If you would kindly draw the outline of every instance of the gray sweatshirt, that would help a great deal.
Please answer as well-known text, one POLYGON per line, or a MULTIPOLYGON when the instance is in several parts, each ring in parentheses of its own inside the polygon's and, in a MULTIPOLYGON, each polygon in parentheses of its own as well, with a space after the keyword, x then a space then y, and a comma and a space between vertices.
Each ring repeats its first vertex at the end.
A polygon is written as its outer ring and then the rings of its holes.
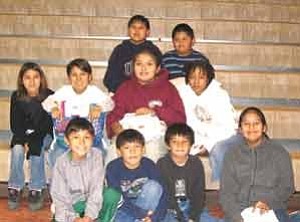
POLYGON ((286 209, 289 196, 293 193, 294 189, 293 172, 290 158, 288 152, 280 145, 266 138, 264 138, 261 144, 256 149, 252 149, 244 142, 239 145, 240 146, 233 147, 226 153, 222 170, 220 199, 226 218, 231 222, 241 221, 241 211, 246 208, 252 205, 258 201, 262 201, 268 204, 271 209, 286 209))
POLYGON ((56 163, 53 169, 53 174, 51 188, 51 194, 55 208, 55 219, 59 222, 73 222, 76 217, 78 217, 73 209, 72 205, 79 201, 86 201, 86 205, 85 216, 89 216, 93 219, 97 218, 97 217, 102 205, 102 194, 104 178, 104 172, 102 155, 100 151, 93 147, 88 153, 85 159, 78 161, 71 160, 71 154, 70 150, 57 159, 56 163))

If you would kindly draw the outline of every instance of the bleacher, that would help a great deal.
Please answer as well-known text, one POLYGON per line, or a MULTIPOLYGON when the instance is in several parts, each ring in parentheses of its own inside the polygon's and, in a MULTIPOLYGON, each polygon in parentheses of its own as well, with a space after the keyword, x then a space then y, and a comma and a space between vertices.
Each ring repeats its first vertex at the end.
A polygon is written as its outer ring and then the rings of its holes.
MULTIPOLYGON (((269 135, 281 142, 289 151, 292 157, 297 191, 300 191, 300 129, 300 71, 300 0, 183 0, 154 0, 150 1, 118 0, 113 1, 101 0, 91 0, 84 2, 78 0, 50 1, 44 1, 0 0, 0 113, 0 182, 6 182, 9 165, 9 95, 16 87, 16 80, 19 68, 26 61, 34 61, 42 65, 46 73, 50 87, 57 90, 66 80, 65 66, 72 58, 83 57, 89 60, 93 66, 94 83, 103 89, 102 79, 107 65, 107 61, 114 47, 126 38, 128 19, 135 14, 142 14, 148 17, 151 23, 151 40, 160 47, 163 52, 173 48, 170 36, 172 28, 178 23, 185 22, 191 25, 195 32, 197 41, 194 48, 201 51, 210 59, 216 70, 217 79, 222 82, 224 87, 229 93, 236 108, 240 110, 247 106, 254 105, 262 108, 267 118, 269 135)), ((207 189, 216 189, 218 184, 211 184, 207 178, 207 189)), ((207 159, 203 157, 208 177, 210 171, 207 159)))

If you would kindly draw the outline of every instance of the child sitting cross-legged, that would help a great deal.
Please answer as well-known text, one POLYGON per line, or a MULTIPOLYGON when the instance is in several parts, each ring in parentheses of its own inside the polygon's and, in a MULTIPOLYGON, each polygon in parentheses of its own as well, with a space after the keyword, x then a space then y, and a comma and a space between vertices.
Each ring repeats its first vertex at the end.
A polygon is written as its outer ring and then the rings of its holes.
POLYGON ((116 189, 122 192, 124 202, 120 208, 117 211, 114 222, 131 222, 135 221, 142 222, 140 221, 149 222, 161 222, 164 217, 166 206, 166 198, 164 189, 161 183, 161 178, 158 170, 153 161, 143 156, 145 150, 144 146, 145 142, 143 135, 136 130, 132 129, 128 129, 119 134, 116 141, 117 150, 120 157, 109 163, 106 170, 106 177, 108 186, 116 189))
POLYGON ((60 222, 90 222, 94 221, 109 222, 113 215, 120 197, 120 193, 111 189, 107 189, 103 190, 104 180, 104 171, 102 153, 96 148, 92 147, 94 136, 94 129, 91 123, 84 118, 73 118, 68 124, 65 131, 65 141, 69 148, 69 150, 59 157, 53 169, 53 174, 51 188, 51 195, 53 202, 55 214, 55 221, 60 222))

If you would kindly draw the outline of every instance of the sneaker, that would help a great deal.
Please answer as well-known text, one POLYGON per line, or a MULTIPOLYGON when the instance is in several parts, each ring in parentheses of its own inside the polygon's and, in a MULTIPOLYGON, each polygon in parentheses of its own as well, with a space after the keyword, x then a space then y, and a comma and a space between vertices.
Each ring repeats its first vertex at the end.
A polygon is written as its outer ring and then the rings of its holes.
POLYGON ((42 191, 34 190, 30 190, 29 193, 28 197, 29 207, 30 210, 35 211, 41 209, 43 206, 43 202, 44 200, 42 191))
POLYGON ((19 191, 16 189, 12 188, 8 188, 8 207, 10 210, 14 210, 18 208, 20 203, 21 195, 21 191, 19 191))

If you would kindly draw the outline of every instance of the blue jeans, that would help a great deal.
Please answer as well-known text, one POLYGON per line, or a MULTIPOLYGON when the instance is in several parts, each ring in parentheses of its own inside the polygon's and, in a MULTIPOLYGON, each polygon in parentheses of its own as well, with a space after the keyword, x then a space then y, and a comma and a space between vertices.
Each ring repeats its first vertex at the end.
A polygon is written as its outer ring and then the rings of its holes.
MULTIPOLYGON (((150 211, 155 211, 159 203, 163 190, 160 184, 157 182, 153 180, 148 180, 143 186, 140 194, 136 199, 132 200, 133 204, 147 211, 152 210, 150 211)), ((134 218, 134 217, 121 209, 118 209, 115 218, 114 222, 140 222, 143 220, 134 218)))
POLYGON ((219 142, 215 144, 210 153, 209 156, 210 163, 212 171, 212 181, 220 181, 222 170, 223 162, 226 151, 237 144, 238 144, 244 140, 240 134, 236 134, 225 140, 219 142))
MULTIPOLYGON (((25 185, 25 178, 23 166, 25 158, 24 146, 17 144, 11 150, 10 173, 8 183, 8 188, 23 189, 25 185)), ((41 151, 40 156, 30 155, 29 159, 30 163, 30 173, 29 190, 39 190, 43 189, 46 185, 45 165, 44 162, 44 151, 46 146, 48 146, 51 137, 48 135, 44 138, 44 142, 41 151)))
POLYGON ((274 210, 274 212, 276 216, 279 221, 280 222, 291 222, 291 221, 288 214, 286 210, 282 209, 276 209, 278 210, 274 210))

